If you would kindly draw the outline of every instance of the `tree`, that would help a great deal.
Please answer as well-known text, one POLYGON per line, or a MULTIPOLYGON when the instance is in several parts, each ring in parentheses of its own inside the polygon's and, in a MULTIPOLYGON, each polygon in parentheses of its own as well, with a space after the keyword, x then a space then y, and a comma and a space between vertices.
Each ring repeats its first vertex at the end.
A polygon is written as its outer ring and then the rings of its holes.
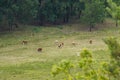
POLYGON ((120 43, 117 43, 119 42, 115 39, 117 38, 111 37, 109 38, 104 39, 104 41, 107 45, 109 49, 111 52, 111 57, 113 57, 115 59, 120 59, 120 43))
POLYGON ((120 0, 113 0, 113 2, 114 2, 118 5, 120 6, 120 0))
POLYGON ((0 18, 2 22, 4 17, 5 17, 6 21, 9 25, 10 30, 12 30, 12 25, 17 22, 20 23, 25 23, 30 24, 28 23, 34 22, 40 25, 46 24, 47 23, 58 24, 63 22, 66 23, 70 21, 70 20, 75 18, 76 19, 81 18, 81 19, 83 22, 88 24, 90 28, 90 32, 95 25, 96 24, 104 20, 105 12, 105 6, 103 5, 106 5, 105 0, 0 0, 0 18))
POLYGON ((94 29, 95 24, 100 23, 104 20, 105 16, 105 8, 104 3, 100 0, 83 0, 83 1, 85 4, 85 9, 82 14, 83 14, 82 19, 81 17, 82 22, 88 25, 89 25, 89 30, 91 31, 93 27, 94 29))
POLYGON ((35 18, 36 18, 37 11, 38 5, 38 0, 16 0, 18 1, 14 0, 16 1, 12 6, 12 7, 14 11, 13 11, 15 15, 16 13, 16 17, 19 22, 25 23, 30 22, 35 18))
POLYGON ((116 23, 116 28, 118 26, 118 22, 120 19, 120 6, 116 6, 118 5, 111 0, 107 0, 109 7, 106 8, 106 9, 108 12, 112 17, 113 18, 115 19, 116 23))
POLYGON ((82 4, 79 0, 39 0, 39 6, 38 10, 37 19, 41 26, 42 25, 45 23, 49 22, 55 24, 64 22, 62 23, 66 23, 69 22, 69 21, 72 17, 80 15, 79 16, 79 17, 81 16, 81 12, 83 8, 83 4, 82 6, 83 2, 82 4))
POLYGON ((38 2, 38 0, 33 0, 35 1, 31 0, 0 0, 0 19, 3 20, 4 16, 6 20, 6 24, 8 24, 9 28, 9 30, 12 30, 12 26, 17 22, 26 23, 31 21, 36 17, 38 2))

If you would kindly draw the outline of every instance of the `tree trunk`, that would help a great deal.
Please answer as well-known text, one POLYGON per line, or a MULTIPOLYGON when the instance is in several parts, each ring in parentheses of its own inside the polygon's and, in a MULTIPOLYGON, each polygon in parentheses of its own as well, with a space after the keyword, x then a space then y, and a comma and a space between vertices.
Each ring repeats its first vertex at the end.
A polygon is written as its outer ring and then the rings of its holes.
POLYGON ((116 27, 118 27, 118 20, 116 18, 116 27))
POLYGON ((70 14, 70 8, 68 7, 65 8, 66 12, 67 13, 65 13, 63 18, 64 22, 64 23, 68 23, 69 22, 70 14))
POLYGON ((13 23, 9 22, 9 31, 12 31, 12 24, 13 23))
POLYGON ((63 19, 63 23, 66 23, 66 18, 64 14, 63 19))
POLYGON ((91 33, 92 29, 93 27, 94 29, 94 25, 90 25, 89 30, 91 33))
POLYGON ((78 14, 78 19, 82 18, 81 17, 81 15, 82 11, 80 10, 78 14))
POLYGON ((92 26, 90 25, 89 30, 91 33, 92 29, 92 26))
POLYGON ((69 14, 66 14, 66 23, 70 22, 69 21, 69 14))

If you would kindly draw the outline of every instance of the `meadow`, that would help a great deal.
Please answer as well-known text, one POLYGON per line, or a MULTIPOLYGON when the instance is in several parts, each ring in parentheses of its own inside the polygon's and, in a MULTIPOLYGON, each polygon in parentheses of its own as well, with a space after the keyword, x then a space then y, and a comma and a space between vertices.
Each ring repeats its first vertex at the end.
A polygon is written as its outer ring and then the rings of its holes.
POLYGON ((56 64, 57 63, 63 59, 67 59, 72 61, 75 62, 78 58, 77 53, 81 53, 79 52, 84 48, 91 50, 94 59, 98 61, 98 62, 103 60, 104 61, 109 61, 110 53, 107 46, 106 45, 103 41, 102 39, 107 38, 105 37, 113 36, 118 38, 118 41, 120 41, 120 25, 119 27, 115 27, 115 25, 114 21, 110 20, 106 20, 103 24, 98 24, 92 32, 89 32, 87 26, 82 25, 78 23, 74 23, 58 26, 60 25, 52 26, 40 26, 38 27, 26 25, 20 25, 20 28, 15 30, 11 32, 1 32, 0 35, 0 80, 60 80, 61 76, 53 77, 51 75, 51 71, 52 65, 56 64), (58 48, 58 45, 55 44, 55 41, 57 40, 64 43, 64 45, 62 48, 58 48), (28 44, 24 45, 22 43, 23 40, 27 40, 28 42, 28 44), (42 52, 38 52, 37 50, 38 48, 42 48, 43 49, 42 52), (93 40, 92 44, 89 44, 89 40, 93 40), (77 43, 76 44, 75 46, 73 45, 72 44, 73 41, 77 43))

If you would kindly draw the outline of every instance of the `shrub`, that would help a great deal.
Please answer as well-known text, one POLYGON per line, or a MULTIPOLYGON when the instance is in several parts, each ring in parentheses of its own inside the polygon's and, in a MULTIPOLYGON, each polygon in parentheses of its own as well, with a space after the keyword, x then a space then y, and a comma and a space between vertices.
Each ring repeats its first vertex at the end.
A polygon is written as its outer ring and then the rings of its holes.
POLYGON ((120 70, 120 69, 116 61, 116 59, 111 59, 111 61, 106 62, 96 63, 96 62, 94 59, 93 61, 92 54, 89 50, 85 49, 81 51, 80 55, 80 59, 76 62, 74 62, 74 63, 69 60, 63 60, 59 63, 58 64, 53 66, 52 69, 52 74, 54 77, 59 74, 63 73, 66 75, 62 75, 64 78, 64 80, 119 80, 120 70), (100 65, 96 67, 95 65, 100 65))
POLYGON ((90 52, 91 51, 89 51, 86 49, 84 49, 80 54, 80 59, 77 63, 73 63, 69 60, 63 60, 59 63, 58 64, 53 66, 52 70, 52 74, 54 77, 59 74, 62 73, 66 74, 65 75, 65 76, 64 80, 93 80, 94 78, 98 79, 97 73, 97 69, 96 72, 94 68, 93 69, 93 64, 94 62, 92 58, 92 56, 90 52))
POLYGON ((120 57, 120 45, 117 40, 116 38, 112 37, 104 39, 104 41, 107 45, 109 49, 111 52, 111 57, 115 59, 119 59, 120 57))

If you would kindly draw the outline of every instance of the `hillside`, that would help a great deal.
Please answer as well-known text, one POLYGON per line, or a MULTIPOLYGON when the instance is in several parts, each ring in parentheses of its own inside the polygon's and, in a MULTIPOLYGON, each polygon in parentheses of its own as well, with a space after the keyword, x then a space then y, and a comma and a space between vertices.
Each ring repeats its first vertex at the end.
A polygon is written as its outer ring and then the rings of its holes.
POLYGON ((0 80, 60 80, 59 78, 60 76, 53 78, 50 73, 52 65, 57 63, 58 62, 63 59, 69 59, 73 61, 76 61, 77 57, 78 59, 77 53, 79 53, 83 48, 87 48, 93 52, 94 59, 98 60, 98 62, 102 60, 108 61, 110 56, 109 57, 109 52, 107 47, 104 43, 102 39, 107 37, 112 36, 117 37, 119 41, 120 39, 120 25, 119 27, 115 27, 115 23, 112 22, 114 21, 108 20, 105 23, 97 25, 93 31, 91 32, 88 31, 87 26, 79 24, 79 23, 70 24, 70 23, 65 25, 59 26, 55 25, 57 26, 46 27, 48 26, 43 27, 43 26, 38 27, 25 25, 20 25, 20 28, 15 30, 11 32, 4 32, 0 33, 0 80), (58 45, 55 44, 55 41, 57 40, 64 43, 64 45, 62 48, 58 48, 58 45), (38 52, 37 50, 38 48, 42 48, 42 52, 38 52), (23 44, 22 41, 27 41, 27 44, 23 44), (77 44, 75 46, 71 43, 74 42, 77 44), (89 43, 90 40, 92 40, 92 44, 89 43), (23 28, 24 26, 24 30, 23 28))

